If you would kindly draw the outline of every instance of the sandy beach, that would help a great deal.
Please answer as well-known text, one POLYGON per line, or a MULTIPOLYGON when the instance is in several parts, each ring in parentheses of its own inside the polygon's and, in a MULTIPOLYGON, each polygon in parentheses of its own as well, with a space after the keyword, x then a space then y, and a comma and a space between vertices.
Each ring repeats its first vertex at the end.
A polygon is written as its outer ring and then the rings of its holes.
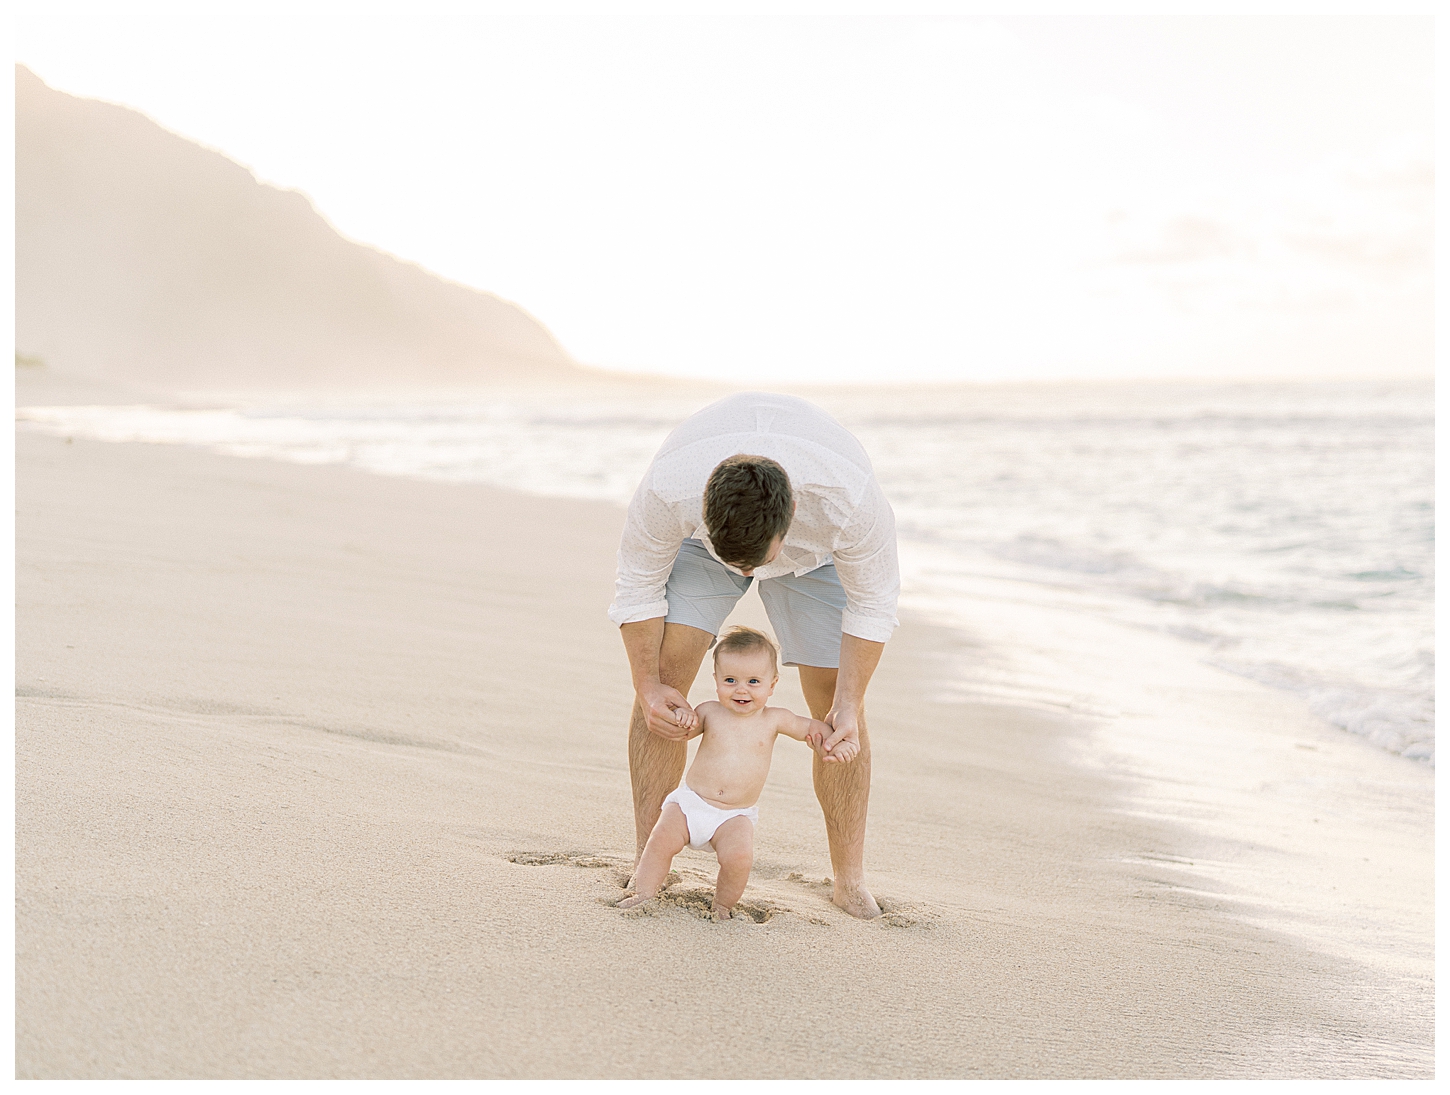
MULTIPOLYGON (((92 442, 21 431, 17 451, 17 1074, 21 1077, 1427 1077, 1433 1074, 1432 983, 1376 970, 1249 923, 1174 869, 1191 836, 1147 812, 1122 809, 1124 782, 1077 762, 1087 730, 1071 717, 1020 706, 953 701, 940 678, 952 654, 971 655, 963 635, 905 616, 872 687, 869 712, 876 757, 866 867, 887 915, 860 923, 830 905, 826 843, 805 748, 782 742, 762 801, 755 870, 735 922, 703 919, 714 861, 687 851, 665 899, 626 914, 612 909, 633 850, 624 733, 631 697, 620 639, 606 618, 622 511, 613 506, 222 456, 189 448, 92 442)), ((805 710, 789 672, 776 701, 805 710)), ((764 621, 753 594, 737 613, 743 623, 764 621)))

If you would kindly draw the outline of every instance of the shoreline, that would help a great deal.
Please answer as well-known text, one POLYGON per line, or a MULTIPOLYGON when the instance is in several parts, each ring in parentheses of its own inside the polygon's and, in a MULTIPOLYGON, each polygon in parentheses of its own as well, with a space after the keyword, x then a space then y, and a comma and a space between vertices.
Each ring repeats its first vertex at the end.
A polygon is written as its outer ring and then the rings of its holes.
POLYGON ((965 580, 952 606, 902 600, 936 624, 995 640, 976 665, 959 658, 947 671, 949 693, 966 698, 996 695, 1073 718, 1080 729, 1072 750, 1080 770, 1110 774, 1124 785, 1118 809, 1183 828, 1182 852, 1154 856, 1161 867, 1179 872, 1178 884, 1215 897, 1232 915, 1293 936, 1329 955, 1347 958, 1434 986, 1434 767, 1400 756, 1313 715, 1302 698, 1212 665, 1190 642, 1094 613, 1091 596, 1056 588, 1049 594, 1027 583, 993 574, 965 580))
MULTIPOLYGON (((1083 769, 1084 723, 1019 706, 939 696, 943 659, 975 657, 971 637, 907 616, 871 690, 875 769, 867 873, 889 910, 884 922, 852 922, 819 892, 829 866, 806 763, 782 746, 761 804, 760 851, 745 901, 763 921, 712 927, 694 916, 690 895, 710 864, 682 856, 680 896, 638 916, 604 908, 632 843, 623 729, 630 699, 617 638, 604 615, 620 513, 614 507, 166 448, 18 436, 17 1073, 27 1076, 629 1076, 1296 1076, 1433 1074, 1431 1003, 1375 971, 1226 915, 1222 900, 1182 885, 1173 861, 1186 839, 1171 820, 1124 813, 1129 773, 1083 769), (671 1046, 653 1031, 704 994, 773 1003, 726 1009, 726 1047, 671 1046), (781 1010, 848 1023, 846 1045, 769 1022, 781 1010), (622 985, 651 986, 637 1015, 619 1004, 622 985), (1398 992, 1404 1014, 1384 1016, 1385 992, 1398 992)), ((778 702, 804 709, 788 673, 778 702)))

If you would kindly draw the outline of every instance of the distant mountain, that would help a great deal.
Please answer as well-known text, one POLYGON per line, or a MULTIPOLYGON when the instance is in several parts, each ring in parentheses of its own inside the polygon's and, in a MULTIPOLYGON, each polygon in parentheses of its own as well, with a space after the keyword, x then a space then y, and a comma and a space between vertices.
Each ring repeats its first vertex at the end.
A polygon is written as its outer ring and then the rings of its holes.
POLYGON ((56 92, 23 66, 16 66, 16 350, 63 369, 100 378, 186 388, 229 386, 343 387, 388 384, 453 385, 573 375, 577 367, 545 328, 522 309, 495 296, 443 280, 419 267, 339 236, 302 194, 259 183, 245 167, 169 132, 134 110, 56 92))

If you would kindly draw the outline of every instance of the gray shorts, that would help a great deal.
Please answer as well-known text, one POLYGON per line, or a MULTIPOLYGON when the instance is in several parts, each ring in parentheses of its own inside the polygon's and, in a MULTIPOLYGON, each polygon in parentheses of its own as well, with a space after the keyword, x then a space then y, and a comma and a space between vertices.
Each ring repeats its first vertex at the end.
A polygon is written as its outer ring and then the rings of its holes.
MULTIPOLYGON (((828 563, 803 575, 789 575, 761 580, 759 592, 781 648, 783 665, 838 668, 845 596, 833 564, 828 563)), ((717 636, 728 615, 755 579, 732 572, 712 557, 700 541, 687 539, 680 548, 666 586, 667 613, 664 622, 688 625, 717 636)))

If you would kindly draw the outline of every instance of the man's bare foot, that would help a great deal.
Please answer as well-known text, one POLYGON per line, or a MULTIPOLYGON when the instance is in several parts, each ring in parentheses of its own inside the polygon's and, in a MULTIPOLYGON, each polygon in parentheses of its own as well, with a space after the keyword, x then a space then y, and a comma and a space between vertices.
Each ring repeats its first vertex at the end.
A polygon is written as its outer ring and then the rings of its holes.
POLYGON ((732 919, 732 914, 731 909, 716 905, 712 909, 713 918, 718 921, 722 921, 732 919))
POLYGON ((637 894, 626 898, 616 903, 615 907, 619 909, 626 909, 634 907, 641 904, 650 898, 644 895, 637 894))
POLYGON ((871 919, 881 915, 881 909, 869 891, 863 883, 848 884, 837 878, 833 886, 833 903, 851 915, 863 919, 871 919))

